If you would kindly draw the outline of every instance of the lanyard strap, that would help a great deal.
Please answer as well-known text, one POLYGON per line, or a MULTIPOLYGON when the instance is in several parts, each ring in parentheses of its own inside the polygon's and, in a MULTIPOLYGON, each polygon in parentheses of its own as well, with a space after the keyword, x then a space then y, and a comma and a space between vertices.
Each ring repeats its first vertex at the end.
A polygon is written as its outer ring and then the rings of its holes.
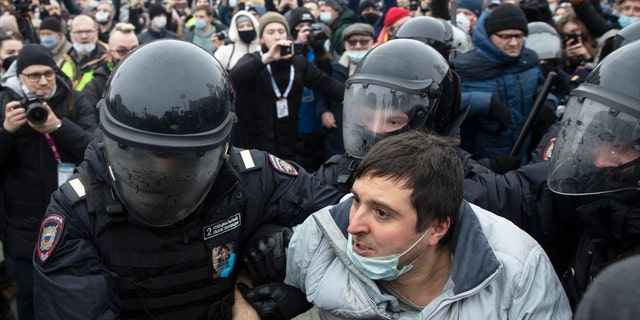
MULTIPOLYGON (((270 75, 273 90, 275 94, 278 99, 286 99, 292 88, 293 83, 295 74, 295 72, 294 68, 292 64, 290 66, 290 77, 289 82, 285 91, 284 94, 281 93, 276 83, 271 70, 270 64, 266 64, 268 65, 266 67, 270 75)), ((260 51, 261 56, 263 55, 262 51, 260 51)))
POLYGON ((53 153, 55 158, 58 163, 61 163, 59 152, 58 152, 53 138, 47 133, 45 133, 45 136, 50 147, 53 153))

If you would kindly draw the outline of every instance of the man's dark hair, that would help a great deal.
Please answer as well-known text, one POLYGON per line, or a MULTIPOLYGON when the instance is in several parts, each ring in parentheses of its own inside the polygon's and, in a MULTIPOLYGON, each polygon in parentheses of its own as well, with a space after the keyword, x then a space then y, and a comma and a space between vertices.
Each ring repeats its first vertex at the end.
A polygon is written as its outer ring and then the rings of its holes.
MULTIPOLYGON (((464 174, 462 165, 455 151, 456 141, 452 138, 433 135, 419 131, 410 131, 386 138, 374 145, 357 168, 355 174, 356 180, 365 176, 389 179, 394 182, 400 183, 403 189, 412 189, 411 198, 412 205, 416 208, 418 216, 416 232, 424 231, 433 221, 450 218, 452 227, 455 223, 463 197, 463 180, 464 174)), ((444 243, 449 239, 448 234, 440 243, 444 243)))

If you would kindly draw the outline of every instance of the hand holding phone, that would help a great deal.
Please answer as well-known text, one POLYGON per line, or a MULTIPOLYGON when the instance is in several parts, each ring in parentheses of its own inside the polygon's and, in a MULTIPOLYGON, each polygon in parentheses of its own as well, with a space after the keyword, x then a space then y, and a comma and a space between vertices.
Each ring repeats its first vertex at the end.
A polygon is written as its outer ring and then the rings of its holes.
POLYGON ((289 45, 280 45, 280 56, 283 57, 294 53, 294 44, 292 43, 289 45))
POLYGON ((569 46, 572 46, 577 44, 580 43, 580 35, 579 35, 575 33, 572 33, 568 35, 568 37, 567 41, 569 46))

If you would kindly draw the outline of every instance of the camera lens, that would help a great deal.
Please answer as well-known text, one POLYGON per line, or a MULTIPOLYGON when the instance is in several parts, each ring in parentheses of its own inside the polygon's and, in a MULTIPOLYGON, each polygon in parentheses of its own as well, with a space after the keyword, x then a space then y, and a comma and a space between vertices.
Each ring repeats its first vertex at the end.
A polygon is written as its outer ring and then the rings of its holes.
POLYGON ((40 102, 33 102, 28 105, 27 110, 27 117, 28 121, 35 125, 43 124, 46 120, 48 115, 47 111, 44 107, 40 102))

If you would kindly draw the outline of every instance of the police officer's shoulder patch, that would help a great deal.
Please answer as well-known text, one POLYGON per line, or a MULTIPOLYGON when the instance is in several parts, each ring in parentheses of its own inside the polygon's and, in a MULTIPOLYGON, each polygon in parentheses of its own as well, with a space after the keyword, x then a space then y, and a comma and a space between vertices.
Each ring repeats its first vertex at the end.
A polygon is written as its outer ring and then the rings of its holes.
POLYGON ((273 168, 282 173, 293 176, 298 176, 298 172, 297 171, 290 163, 275 156, 268 153, 268 157, 270 162, 273 167, 273 168))
POLYGON ((61 214, 55 213, 50 213, 43 219, 39 233, 37 251, 37 255, 41 262, 43 263, 51 256, 61 237, 65 222, 65 218, 61 214))
POLYGON ((549 139, 543 151, 542 155, 542 159, 545 160, 550 160, 552 155, 553 151, 555 145, 556 137, 552 137, 554 138, 549 139))

